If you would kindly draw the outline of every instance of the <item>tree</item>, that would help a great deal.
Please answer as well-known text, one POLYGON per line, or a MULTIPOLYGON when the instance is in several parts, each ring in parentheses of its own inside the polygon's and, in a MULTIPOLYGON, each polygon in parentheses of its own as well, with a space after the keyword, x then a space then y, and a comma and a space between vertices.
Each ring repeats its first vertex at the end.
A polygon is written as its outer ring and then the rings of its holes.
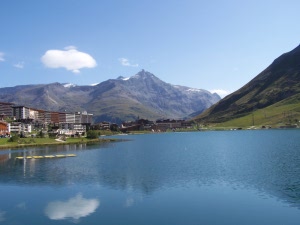
POLYGON ((87 138, 90 139, 95 139, 99 137, 99 135, 97 131, 93 130, 89 130, 88 132, 87 130, 87 138))
POLYGON ((45 135, 42 130, 37 134, 38 137, 43 138, 45 137, 45 135))
POLYGON ((118 130, 119 132, 119 128, 117 124, 111 124, 110 126, 110 130, 113 131, 117 132, 118 130))

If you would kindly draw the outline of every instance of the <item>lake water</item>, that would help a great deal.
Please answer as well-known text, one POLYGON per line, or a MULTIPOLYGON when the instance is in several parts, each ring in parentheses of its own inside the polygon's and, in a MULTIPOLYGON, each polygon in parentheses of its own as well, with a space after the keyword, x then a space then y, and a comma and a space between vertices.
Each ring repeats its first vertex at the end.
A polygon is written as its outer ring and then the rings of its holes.
POLYGON ((217 225, 221 224, 240 225, 283 225, 300 224, 300 130, 259 130, 255 131, 217 131, 186 133, 172 133, 118 136, 129 141, 96 145, 57 146, 0 151, 0 224, 106 224, 171 225, 194 224, 217 225), (75 153, 76 157, 45 159, 16 159, 17 156, 62 154, 75 153))

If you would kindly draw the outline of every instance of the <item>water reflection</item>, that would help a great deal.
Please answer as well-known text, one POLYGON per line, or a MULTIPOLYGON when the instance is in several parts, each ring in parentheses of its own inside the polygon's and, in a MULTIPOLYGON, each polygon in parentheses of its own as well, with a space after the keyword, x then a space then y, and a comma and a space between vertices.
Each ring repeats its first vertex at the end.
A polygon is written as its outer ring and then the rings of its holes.
MULTIPOLYGON (((79 146, 66 146, 48 147, 44 149, 28 149, 24 152, 18 152, 2 158, 6 161, 0 164, 0 183, 11 183, 20 185, 57 186, 66 186, 71 184, 96 185, 103 186, 113 189, 140 192, 146 195, 151 195, 160 190, 172 187, 188 187, 191 183, 195 183, 199 186, 210 186, 223 182, 239 188, 253 189, 275 196, 279 199, 300 207, 300 179, 299 175, 300 169, 300 132, 296 131, 241 131, 239 132, 211 132, 179 134, 142 135, 134 137, 133 141, 120 143, 90 146, 83 145, 79 146), (64 152, 70 152, 78 154, 75 158, 15 160, 15 156, 39 154, 56 154, 64 152)), ((128 208, 136 203, 133 198, 128 198, 124 204, 128 208)))
POLYGON ((4 221, 5 221, 5 216, 6 212, 5 211, 1 211, 0 209, 0 223, 4 221))
POLYGON ((24 202, 20 202, 22 203, 18 203, 16 206, 16 208, 23 210, 27 209, 26 208, 26 203, 24 202))
POLYGON ((4 163, 10 159, 10 154, 4 154, 0 155, 0 163, 4 163))
POLYGON ((135 202, 133 198, 131 197, 127 197, 124 205, 126 208, 133 206, 134 202, 135 202))
POLYGON ((97 199, 91 199, 83 198, 81 194, 77 194, 76 196, 66 201, 57 201, 49 202, 45 209, 45 213, 48 218, 52 220, 59 220, 70 219, 74 222, 79 222, 80 218, 88 216, 96 211, 100 204, 100 201, 97 199))
MULTIPOLYGON (((85 151, 91 148, 96 148, 92 145, 82 144, 77 145, 64 145, 40 147, 34 147, 22 149, 8 150, 0 150, 0 183, 18 183, 22 185, 30 184, 31 185, 35 184, 42 185, 46 184, 55 185, 61 185, 65 184, 72 183, 74 177, 67 174, 68 170, 72 170, 74 160, 70 159, 61 158, 53 159, 26 159, 26 156, 45 155, 67 154, 80 152, 85 151), (23 159, 18 159, 15 157, 23 157, 23 159)), ((106 146, 97 144, 97 147, 101 146, 101 148, 106 146)), ((76 174, 72 174, 76 177, 76 174)))

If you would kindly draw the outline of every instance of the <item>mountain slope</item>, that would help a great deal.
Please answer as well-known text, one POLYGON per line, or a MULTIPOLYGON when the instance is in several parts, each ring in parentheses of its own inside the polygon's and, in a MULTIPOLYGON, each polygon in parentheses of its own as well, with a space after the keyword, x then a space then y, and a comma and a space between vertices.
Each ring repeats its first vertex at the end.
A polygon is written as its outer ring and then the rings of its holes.
POLYGON ((288 125, 291 126, 297 124, 299 125, 300 111, 300 93, 294 95, 276 103, 261 109, 257 109, 257 110, 247 115, 227 121, 219 124, 220 127, 226 127, 230 128, 237 127, 263 127, 261 126, 270 127, 268 126, 275 127, 283 127, 288 125))
POLYGON ((94 114, 94 118, 95 122, 105 120, 115 122, 120 122, 126 120, 132 120, 138 117, 150 119, 167 118, 183 118, 195 112, 201 112, 216 102, 220 100, 220 97, 205 90, 172 85, 162 81, 151 73, 142 70, 137 74, 128 78, 120 77, 116 79, 111 79, 94 86, 78 86, 58 83, 35 85, 28 85, 9 88, 0 88, 0 101, 5 102, 10 102, 36 108, 54 111, 87 111, 94 114))
POLYGON ((244 116, 255 110, 264 108, 280 101, 291 97, 296 94, 300 93, 300 45, 290 52, 286 53, 275 59, 273 63, 243 87, 220 101, 198 116, 197 115, 196 119, 208 122, 223 122, 235 118, 244 116))
POLYGON ((207 91, 198 89, 193 92, 191 88, 171 85, 162 81, 151 73, 142 70, 137 74, 129 78, 125 78, 121 77, 103 82, 97 85, 97 88, 90 95, 92 96, 91 101, 86 105, 98 105, 101 110, 106 112, 105 115, 112 114, 116 120, 119 118, 122 119, 131 120, 138 116, 150 119, 160 118, 164 117, 169 118, 183 118, 196 111, 200 110, 204 110, 220 99, 220 97, 212 94, 207 91), (125 113, 117 109, 116 105, 120 105, 120 104, 128 106, 122 109, 127 113, 125 113), (126 114, 121 117, 120 114, 126 114))

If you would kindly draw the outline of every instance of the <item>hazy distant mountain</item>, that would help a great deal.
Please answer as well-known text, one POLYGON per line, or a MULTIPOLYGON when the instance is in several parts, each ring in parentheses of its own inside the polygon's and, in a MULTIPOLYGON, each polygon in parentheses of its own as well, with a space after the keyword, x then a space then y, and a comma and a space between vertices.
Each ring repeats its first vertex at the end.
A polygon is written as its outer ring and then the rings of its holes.
POLYGON ((142 70, 137 74, 128 78, 120 77, 116 79, 111 79, 95 85, 87 86, 77 86, 73 84, 64 84, 56 83, 40 85, 28 85, 5 88, 0 88, 0 101, 5 102, 11 102, 41 109, 56 111, 81 111, 85 110, 94 114, 95 122, 104 120, 108 121, 117 122, 136 119, 137 117, 150 119, 167 118, 183 118, 195 112, 201 112, 220 100, 220 97, 205 90, 172 85, 162 81, 151 73, 142 70))
POLYGON ((268 67, 247 84, 240 89, 226 97, 211 107, 200 115, 196 117, 197 119, 208 122, 221 122, 246 115, 256 110, 265 108, 281 101, 286 101, 281 104, 296 104, 300 103, 300 45, 293 50, 280 56, 268 67))

